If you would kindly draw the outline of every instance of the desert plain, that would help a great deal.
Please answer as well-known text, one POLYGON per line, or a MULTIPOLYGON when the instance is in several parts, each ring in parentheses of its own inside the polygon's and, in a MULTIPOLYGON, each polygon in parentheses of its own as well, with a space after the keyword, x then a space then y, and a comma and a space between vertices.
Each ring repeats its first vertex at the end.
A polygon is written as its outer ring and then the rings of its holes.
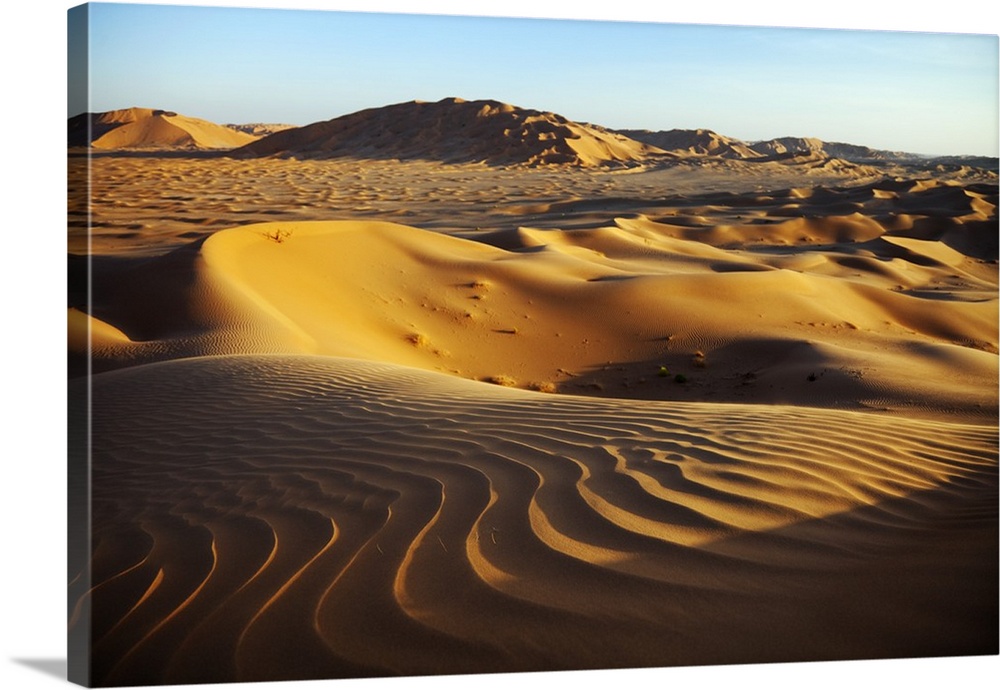
POLYGON ((68 333, 75 479, 89 498, 91 518, 77 529, 69 583, 70 637, 90 647, 89 679, 97 686, 996 654, 998 650, 998 245, 996 164, 863 153, 809 139, 752 145, 706 131, 618 132, 492 101, 447 100, 384 107, 300 128, 225 128, 167 111, 127 109, 70 125, 68 333))

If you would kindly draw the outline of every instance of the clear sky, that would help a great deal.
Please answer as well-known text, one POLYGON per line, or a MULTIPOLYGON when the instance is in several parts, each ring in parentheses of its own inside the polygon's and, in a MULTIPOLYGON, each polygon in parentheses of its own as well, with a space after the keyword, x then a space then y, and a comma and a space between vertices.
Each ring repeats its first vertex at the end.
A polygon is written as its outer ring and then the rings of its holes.
POLYGON ((431 101, 451 96, 497 100, 614 128, 705 128, 746 140, 801 135, 916 153, 998 155, 998 38, 994 35, 750 27, 584 20, 566 20, 148 5, 95 4, 91 6, 90 105, 70 104, 70 114, 135 106, 164 108, 217 122, 278 122, 302 125, 366 108, 417 99, 431 101))

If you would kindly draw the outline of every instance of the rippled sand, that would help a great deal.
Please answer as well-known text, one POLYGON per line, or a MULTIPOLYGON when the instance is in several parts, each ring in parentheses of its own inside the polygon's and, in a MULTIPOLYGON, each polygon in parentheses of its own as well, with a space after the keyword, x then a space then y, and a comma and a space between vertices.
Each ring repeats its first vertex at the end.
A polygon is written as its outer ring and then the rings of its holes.
POLYGON ((71 213, 70 393, 85 397, 92 363, 93 553, 70 584, 74 631, 92 615, 93 677, 97 684, 138 684, 981 654, 997 652, 997 188, 989 180, 868 179, 783 167, 684 167, 618 173, 421 163, 266 160, 136 154, 94 159, 94 237, 86 238, 83 215, 71 213), (90 294, 75 280, 93 268, 90 294))
POLYGON ((988 601, 996 596, 995 569, 981 560, 995 552, 995 429, 802 408, 602 400, 509 390, 402 367, 323 357, 231 356, 182 360, 104 374, 95 380, 95 462, 94 646, 96 675, 112 684, 518 670, 877 657, 914 654, 990 653, 988 601))

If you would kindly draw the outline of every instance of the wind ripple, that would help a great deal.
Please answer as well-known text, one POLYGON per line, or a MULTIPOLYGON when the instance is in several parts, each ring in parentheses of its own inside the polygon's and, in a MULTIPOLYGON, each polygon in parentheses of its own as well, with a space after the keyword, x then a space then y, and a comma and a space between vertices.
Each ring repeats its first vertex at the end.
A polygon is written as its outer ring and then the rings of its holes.
POLYGON ((391 365, 323 357, 259 355, 195 358, 108 372, 93 377, 93 543, 89 591, 78 595, 71 626, 86 625, 79 613, 86 598, 92 611, 93 681, 98 684, 208 682, 853 658, 905 654, 988 653, 996 648, 996 616, 968 615, 996 598, 997 428, 864 413, 789 407, 647 402, 555 396, 497 387, 391 365))

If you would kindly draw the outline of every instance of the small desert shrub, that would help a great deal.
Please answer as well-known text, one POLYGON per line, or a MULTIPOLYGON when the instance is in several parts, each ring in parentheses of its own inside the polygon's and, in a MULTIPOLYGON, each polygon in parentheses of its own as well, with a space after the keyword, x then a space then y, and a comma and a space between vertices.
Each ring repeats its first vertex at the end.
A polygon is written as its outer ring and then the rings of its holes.
POLYGON ((429 340, 424 334, 420 333, 411 333, 406 336, 406 340, 416 347, 425 347, 429 345, 429 340))
POLYGON ((667 377, 671 374, 666 366, 661 366, 660 365, 659 370, 657 375, 660 377, 667 377))
POLYGON ((692 360, 692 364, 697 367, 702 368, 706 367, 706 361, 705 354, 699 350, 694 353, 692 360))
POLYGON ((517 384, 514 378, 505 374, 499 374, 497 375, 490 376, 484 379, 485 382, 508 387, 515 387, 517 384))
POLYGON ((687 377, 683 374, 677 374, 674 378, 674 382, 681 384, 685 383, 688 381, 687 377))
POLYGON ((547 382, 534 382, 529 385, 529 389, 536 391, 546 393, 555 393, 557 390, 555 384, 545 381, 547 382))
POLYGON ((291 236, 292 232, 291 230, 275 229, 273 231, 260 233, 266 238, 278 244, 282 243, 291 236))

